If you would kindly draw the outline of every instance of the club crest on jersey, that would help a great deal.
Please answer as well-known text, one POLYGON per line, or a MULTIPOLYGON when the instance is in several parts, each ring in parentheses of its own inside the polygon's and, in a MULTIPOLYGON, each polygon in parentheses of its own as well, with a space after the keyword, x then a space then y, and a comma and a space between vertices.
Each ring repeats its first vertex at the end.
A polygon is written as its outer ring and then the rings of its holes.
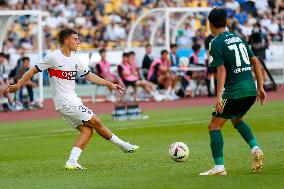
POLYGON ((75 64, 75 69, 77 72, 78 68, 78 64, 75 64))
POLYGON ((77 76, 77 71, 66 71, 62 70, 48 69, 48 70, 50 77, 56 77, 62 79, 71 80, 75 80, 76 74, 77 76))

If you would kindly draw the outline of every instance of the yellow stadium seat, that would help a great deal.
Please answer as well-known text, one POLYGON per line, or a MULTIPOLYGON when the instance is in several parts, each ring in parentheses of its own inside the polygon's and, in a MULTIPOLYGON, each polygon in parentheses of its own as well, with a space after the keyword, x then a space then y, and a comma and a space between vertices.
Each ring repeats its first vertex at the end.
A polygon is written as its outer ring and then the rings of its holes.
POLYGON ((110 20, 108 16, 103 16, 102 21, 104 25, 106 25, 110 24, 110 20))
POLYGON ((57 38, 58 30, 53 29, 50 31, 51 33, 52 38, 57 38))
POLYGON ((86 37, 89 33, 89 29, 87 28, 83 28, 80 30, 80 34, 84 37, 86 37))
POLYGON ((200 29, 202 26, 201 22, 198 18, 196 21, 196 26, 195 24, 196 29, 200 29))
POLYGON ((114 11, 114 7, 112 3, 106 3, 105 6, 105 13, 108 14, 113 12, 114 11))

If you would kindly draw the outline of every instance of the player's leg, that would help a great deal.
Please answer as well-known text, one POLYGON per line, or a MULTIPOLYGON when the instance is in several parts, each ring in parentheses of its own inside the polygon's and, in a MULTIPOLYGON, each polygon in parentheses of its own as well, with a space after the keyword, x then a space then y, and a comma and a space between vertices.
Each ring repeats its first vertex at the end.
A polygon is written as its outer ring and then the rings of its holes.
POLYGON ((138 151, 139 147, 139 146, 131 144, 122 140, 115 135, 106 127, 103 124, 97 116, 93 115, 91 119, 88 121, 84 122, 83 126, 87 126, 95 129, 98 134, 107 140, 121 148, 124 152, 132 153, 133 152, 138 151))
POLYGON ((156 100, 154 101, 160 101, 164 100, 165 97, 164 96, 159 94, 155 89, 154 84, 151 83, 151 82, 144 80, 138 80, 136 83, 137 86, 140 86, 156 100))
POLYGON ((177 75, 171 74, 170 77, 172 81, 171 90, 172 88, 171 93, 171 95, 172 99, 176 100, 180 98, 176 95, 175 90, 177 83, 179 79, 179 77, 177 75))
POLYGON ((69 158, 65 165, 65 168, 71 170, 81 169, 85 169, 85 168, 78 164, 78 160, 83 150, 93 134, 93 128, 87 126, 81 125, 76 128, 81 132, 75 142, 70 154, 69 158))
POLYGON ((137 80, 136 85, 136 86, 140 86, 141 87, 147 92, 148 92, 150 95, 152 91, 153 93, 153 88, 150 83, 149 83, 146 81, 141 80, 137 80))
POLYGON ((93 128, 87 126, 81 125, 82 126, 78 126, 77 128, 80 132, 80 133, 74 144, 74 147, 77 147, 81 149, 84 149, 91 137, 92 137, 93 133, 93 128))
POLYGON ((236 119, 232 119, 231 121, 234 126, 235 130, 236 128, 240 134, 250 147, 253 158, 252 161, 252 168, 254 172, 260 171, 263 165, 263 153, 258 144, 249 125, 245 122, 244 123, 243 118, 242 116, 236 119))
POLYGON ((205 172, 198 174, 201 175, 205 175, 203 176, 212 175, 224 175, 228 174, 226 173, 224 165, 223 148, 224 143, 221 130, 224 124, 226 123, 227 119, 226 119, 219 117, 212 116, 211 122, 210 122, 208 126, 210 138, 210 145, 213 159, 214 159, 215 166, 211 169, 205 172))

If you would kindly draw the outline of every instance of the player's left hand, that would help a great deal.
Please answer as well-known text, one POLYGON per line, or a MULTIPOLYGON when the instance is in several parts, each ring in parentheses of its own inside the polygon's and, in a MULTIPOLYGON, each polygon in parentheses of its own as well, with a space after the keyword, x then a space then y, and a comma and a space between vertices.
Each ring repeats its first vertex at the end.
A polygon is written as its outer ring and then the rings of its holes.
POLYGON ((260 101, 261 105, 263 105, 266 98, 266 94, 264 89, 262 88, 260 89, 258 89, 257 92, 257 100, 260 101))
POLYGON ((122 94, 126 91, 125 90, 121 85, 111 83, 113 84, 109 85, 109 87, 111 90, 115 90, 118 94, 122 94))

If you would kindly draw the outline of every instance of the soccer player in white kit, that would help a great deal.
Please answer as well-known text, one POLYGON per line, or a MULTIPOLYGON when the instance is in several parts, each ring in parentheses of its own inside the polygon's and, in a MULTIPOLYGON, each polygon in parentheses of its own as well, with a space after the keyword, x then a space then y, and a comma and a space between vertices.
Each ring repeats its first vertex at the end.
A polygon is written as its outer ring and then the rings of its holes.
POLYGON ((123 152, 131 153, 137 151, 140 147, 123 141, 115 135, 106 127, 103 124, 97 116, 93 114, 92 110, 83 105, 82 100, 75 94, 75 76, 78 75, 83 76, 90 82, 100 85, 104 85, 119 93, 123 93, 124 89, 119 85, 112 83, 97 76, 89 72, 87 67, 84 66, 72 53, 72 51, 76 51, 80 43, 77 32, 73 29, 65 28, 60 31, 58 35, 58 40, 61 46, 59 49, 47 55, 34 67, 30 68, 18 82, 16 85, 9 85, 7 91, 10 92, 15 92, 19 89, 36 73, 48 70, 50 85, 52 89, 53 99, 55 108, 65 120, 67 122, 73 127, 80 131, 80 134, 76 140, 73 148, 71 151, 70 156, 64 167, 69 170, 86 169, 78 163, 78 159, 93 133, 93 128, 100 135, 107 140, 121 148, 123 152))

